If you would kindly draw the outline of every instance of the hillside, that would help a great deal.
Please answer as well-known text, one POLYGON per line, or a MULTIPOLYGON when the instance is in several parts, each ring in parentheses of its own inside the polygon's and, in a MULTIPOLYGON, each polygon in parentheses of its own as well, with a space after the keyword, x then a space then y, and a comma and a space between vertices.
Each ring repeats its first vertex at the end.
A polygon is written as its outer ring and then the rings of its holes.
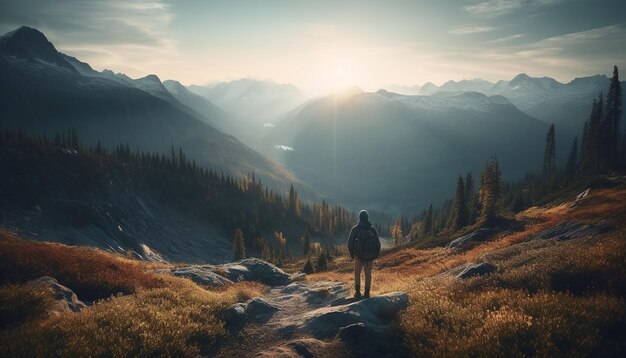
MULTIPOLYGON (((7 355, 25 354, 25 348, 43 355, 54 351, 63 356, 79 354, 98 355, 159 354, 204 355, 233 357, 245 352, 271 357, 279 355, 392 357, 405 356, 620 356, 624 349, 626 281, 626 223, 626 177, 600 179, 583 198, 563 191, 563 198, 542 207, 531 208, 511 218, 520 224, 512 231, 505 229, 472 247, 451 249, 440 246, 418 249, 419 242, 384 252, 375 265, 373 299, 351 301, 352 263, 346 257, 335 257, 329 271, 316 273, 288 285, 268 283, 269 275, 285 275, 275 268, 257 277, 271 287, 245 282, 198 286, 214 275, 225 275, 244 266, 261 268, 262 262, 252 260, 218 268, 208 265, 174 268, 164 264, 147 264, 96 250, 22 240, 4 231, 0 232, 0 269, 3 279, 0 288, 0 353, 7 355), (56 302, 32 280, 42 275, 55 277, 89 305, 74 313, 66 309, 47 315, 56 302), (157 272, 182 272, 194 282, 157 272), (117 292, 123 293, 91 305, 91 300, 117 292)), ((449 242, 457 236, 440 237, 440 242, 449 242)))
POLYGON ((64 132, 70 129, 76 129, 85 143, 94 146, 99 142, 108 148, 121 144, 128 144, 134 149, 161 152, 168 151, 172 144, 183 147, 186 153, 201 165, 220 170, 232 175, 242 176, 252 172, 274 187, 287 190, 290 182, 296 182, 295 178, 278 165, 248 147, 235 138, 220 131, 207 123, 219 123, 220 118, 202 118, 198 113, 184 105, 171 95, 155 75, 136 80, 108 71, 96 72, 87 64, 58 52, 42 33, 32 28, 22 27, 0 37, 0 124, 3 128, 22 129, 34 134, 64 132))
POLYGON ((270 251, 279 249, 281 245, 274 239, 275 232, 282 232, 287 239, 284 254, 301 251, 300 237, 307 231, 315 241, 327 236, 328 220, 334 220, 336 233, 344 233, 352 221, 352 214, 338 207, 302 204, 295 193, 291 200, 267 188, 255 177, 231 177, 219 172, 198 167, 196 162, 187 159, 184 152, 172 148, 168 156, 156 153, 132 152, 128 146, 119 146, 109 152, 101 147, 89 148, 79 143, 76 133, 58 134, 53 141, 6 130, 0 133, 0 166, 5 169, 0 179, 0 224, 20 232, 23 236, 39 240, 55 241, 73 245, 97 247, 111 251, 124 253, 130 250, 141 258, 154 261, 223 262, 231 259, 233 235, 238 228, 243 231, 249 254, 259 254, 267 243, 270 251))

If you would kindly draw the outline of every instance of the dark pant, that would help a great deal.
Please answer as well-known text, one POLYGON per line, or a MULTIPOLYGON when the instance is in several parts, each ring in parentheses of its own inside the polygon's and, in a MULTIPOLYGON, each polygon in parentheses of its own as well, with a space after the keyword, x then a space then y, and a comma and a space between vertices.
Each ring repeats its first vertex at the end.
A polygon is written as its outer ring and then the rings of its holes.
POLYGON ((360 292, 361 272, 364 268, 365 280, 365 292, 368 293, 370 292, 372 272, 373 260, 365 261, 362 260, 355 256, 355 290, 360 292))

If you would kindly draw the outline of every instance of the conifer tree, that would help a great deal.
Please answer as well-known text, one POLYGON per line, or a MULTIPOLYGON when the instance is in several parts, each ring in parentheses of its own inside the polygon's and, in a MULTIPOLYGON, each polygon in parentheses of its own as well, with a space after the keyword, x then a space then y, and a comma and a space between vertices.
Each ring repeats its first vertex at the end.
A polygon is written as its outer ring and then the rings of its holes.
POLYGON ((433 208, 431 203, 430 205, 426 215, 422 229, 423 229, 423 236, 426 237, 431 236, 433 229, 433 208))
POLYGON ((454 211, 453 228, 458 230, 466 226, 468 218, 468 212, 466 203, 465 186, 463 179, 459 174, 457 184, 454 202, 454 211))
POLYGON ((549 192, 553 190, 555 182, 556 174, 556 156, 555 133, 555 128, 553 123, 549 129, 548 133, 546 137, 546 144, 544 153, 543 174, 544 179, 546 188, 549 192))
POLYGON ((233 244, 233 255, 235 260, 238 260, 245 259, 245 245, 243 233, 241 229, 237 228, 235 232, 233 244))
POLYGON ((613 74, 610 83, 609 90, 607 94, 606 101, 605 120, 607 151, 606 149, 608 167, 611 169, 617 169, 619 157, 620 142, 620 125, 622 113, 622 90, 619 78, 618 67, 614 65, 613 74))
POLYGON ((308 256, 310 252, 310 238, 308 230, 307 231, 306 230, 302 239, 303 250, 303 254, 304 256, 308 256))
POLYGON ((578 164, 578 144, 577 137, 575 137, 572 144, 568 157, 566 165, 566 176, 568 181, 571 181, 576 173, 578 164))
POLYGON ((399 219, 391 228, 391 235, 393 240, 394 246, 399 246, 402 238, 402 229, 401 222, 399 219))
POLYGON ((481 213, 479 221, 482 225, 487 226, 493 223, 493 221, 496 217, 499 203, 502 197, 502 185, 501 172, 498 159, 495 157, 486 164, 481 175, 481 180, 479 192, 479 197, 481 205, 481 213))

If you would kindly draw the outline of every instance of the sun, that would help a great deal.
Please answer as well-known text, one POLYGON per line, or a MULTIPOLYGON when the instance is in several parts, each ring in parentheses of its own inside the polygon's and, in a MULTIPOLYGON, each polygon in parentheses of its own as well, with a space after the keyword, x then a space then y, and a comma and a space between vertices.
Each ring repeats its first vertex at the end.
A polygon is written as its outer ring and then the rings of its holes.
POLYGON ((343 57, 331 57, 322 62, 318 71, 318 76, 316 79, 318 90, 321 94, 327 94, 340 92, 353 87, 359 86, 363 76, 359 62, 351 58, 343 57))

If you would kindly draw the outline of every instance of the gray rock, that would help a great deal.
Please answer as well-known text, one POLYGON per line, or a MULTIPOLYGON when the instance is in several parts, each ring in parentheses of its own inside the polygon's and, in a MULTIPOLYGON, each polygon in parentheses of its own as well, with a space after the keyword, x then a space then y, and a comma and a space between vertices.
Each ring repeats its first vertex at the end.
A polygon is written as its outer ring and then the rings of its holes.
POLYGON ((80 310, 87 307, 83 302, 79 300, 76 294, 69 288, 58 283, 57 279, 47 276, 43 276, 29 282, 26 284, 35 287, 42 287, 51 290, 54 295, 55 301, 56 301, 50 311, 58 313, 69 312, 80 312, 80 310))
POLYGON ((222 276, 217 274, 210 270, 205 268, 193 266, 178 268, 169 270, 174 276, 189 278, 194 282, 201 285, 213 287, 218 287, 233 283, 232 281, 222 276))
POLYGON ((478 264, 472 265, 467 267, 460 273, 455 277, 462 279, 464 279, 475 276, 481 276, 490 273, 494 272, 498 269, 492 264, 483 262, 478 264))
POLYGON ((403 344, 400 332, 392 327, 383 327, 383 329, 379 326, 372 327, 361 323, 357 323, 341 328, 335 337, 345 343, 356 356, 361 357, 408 357, 412 356, 403 344))
POLYGON ((345 305, 325 307, 309 312, 304 316, 302 328, 311 334, 316 338, 320 339, 333 337, 338 333, 341 328, 360 323, 365 324, 366 326, 382 330, 387 325, 391 324, 401 310, 407 307, 408 303, 408 295, 404 292, 395 292, 366 299, 345 305))
POLYGON ((231 330, 237 330, 243 327, 247 323, 263 323, 268 321, 279 308, 258 297, 250 300, 245 303, 238 303, 233 305, 226 311, 225 320, 226 327, 231 330))
POLYGON ((307 358, 324 357, 326 352, 325 351, 331 344, 312 338, 303 338, 288 342, 288 343, 264 351, 257 354, 256 357, 270 358, 298 358, 302 357, 307 358))
POLYGON ((217 266, 215 266, 219 269, 223 270, 226 276, 233 281, 241 280, 250 281, 257 281, 270 286, 279 286, 288 284, 290 281, 290 276, 279 268, 272 264, 256 258, 250 258, 217 266))
POLYGON ((477 230, 460 237, 452 241, 447 247, 459 250, 467 250, 471 248, 477 244, 485 241, 493 234, 493 230, 485 228, 482 228, 477 230))
POLYGON ((611 230, 611 226, 604 224, 600 224, 596 225, 573 221, 564 221, 564 222, 544 231, 533 237, 529 240, 539 240, 556 239, 560 241, 567 240, 592 237, 596 235, 605 233, 611 230))

